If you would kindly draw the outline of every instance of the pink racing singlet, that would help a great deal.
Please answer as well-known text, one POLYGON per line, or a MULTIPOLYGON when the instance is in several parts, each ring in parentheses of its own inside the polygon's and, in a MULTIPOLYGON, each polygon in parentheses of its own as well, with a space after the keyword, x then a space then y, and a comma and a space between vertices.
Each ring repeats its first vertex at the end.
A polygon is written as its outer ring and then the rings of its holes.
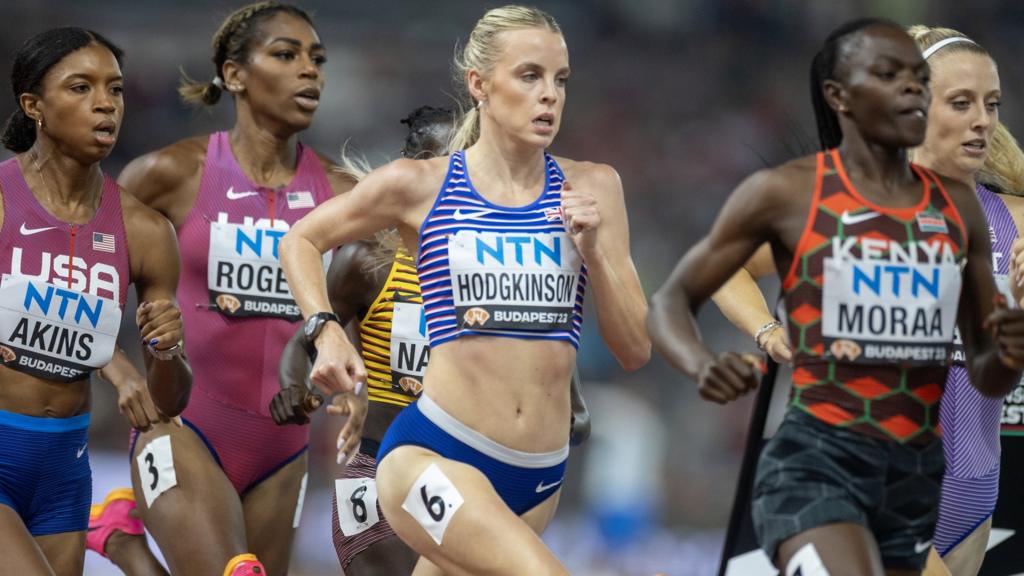
POLYGON ((211 134, 198 194, 192 209, 178 231, 182 267, 178 298, 183 316, 186 348, 194 375, 194 385, 214 399, 249 412, 269 417, 269 403, 278 390, 278 364, 284 345, 295 332, 301 314, 290 293, 277 254, 280 239, 296 221, 333 195, 327 176, 315 152, 299 143, 295 177, 287 186, 274 190, 256 186, 241 170, 231 150, 227 132, 211 134))
POLYGON ((92 219, 86 224, 68 224, 47 212, 29 189, 15 158, 0 163, 0 183, 2 187, 4 212, 0 240, 0 352, 4 366, 51 381, 70 382, 87 378, 90 372, 107 364, 113 354, 130 276, 129 257, 118 184, 105 175, 99 207, 92 219))

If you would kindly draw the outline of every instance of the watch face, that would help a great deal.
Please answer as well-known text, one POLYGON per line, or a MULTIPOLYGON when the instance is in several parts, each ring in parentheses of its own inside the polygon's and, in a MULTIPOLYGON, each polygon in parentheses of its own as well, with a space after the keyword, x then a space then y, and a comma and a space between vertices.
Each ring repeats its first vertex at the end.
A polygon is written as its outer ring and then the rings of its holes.
POLYGON ((312 339, 316 331, 317 327, 322 321, 322 320, 314 315, 306 320, 304 327, 304 333, 307 339, 312 339))

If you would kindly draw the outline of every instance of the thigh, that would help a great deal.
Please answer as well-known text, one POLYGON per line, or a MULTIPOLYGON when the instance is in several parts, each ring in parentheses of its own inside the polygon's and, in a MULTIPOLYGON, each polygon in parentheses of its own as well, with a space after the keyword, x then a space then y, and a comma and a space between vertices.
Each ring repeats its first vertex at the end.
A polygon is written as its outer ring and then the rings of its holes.
POLYGON ((885 567, 890 570, 904 570, 911 574, 919 573, 925 566, 935 531, 945 459, 940 441, 929 446, 917 447, 895 444, 891 446, 883 496, 879 506, 872 511, 869 525, 875 536, 885 567))
POLYGON ((798 553, 807 554, 805 547, 812 544, 814 553, 818 556, 830 576, 881 576, 885 573, 878 548, 873 536, 863 525, 847 522, 819 526, 802 532, 783 541, 779 546, 775 561, 776 566, 783 575, 789 573, 790 564, 798 553))
POLYGON ((25 576, 50 575, 54 574, 44 554, 28 531, 18 514, 10 507, 0 503, 0 558, 3 558, 3 569, 9 573, 25 576))
POLYGON ((951 573, 934 547, 929 552, 924 570, 921 572, 922 576, 951 576, 951 573))
POLYGON ((51 566, 56 576, 82 576, 84 568, 85 542, 85 531, 80 531, 34 537, 35 541, 51 566))
POLYGON ((559 489, 546 500, 520 516, 527 525, 538 535, 542 534, 554 516, 560 499, 561 488, 559 489))
POLYGON ((244 521, 240 501, 234 489, 200 437, 188 427, 180 427, 174 424, 160 424, 138 437, 131 460, 133 486, 138 507, 145 525, 160 547, 173 574, 220 574, 231 558, 247 551, 244 521), (159 459, 145 459, 140 469, 138 457, 150 448, 148 454, 154 453, 156 446, 166 446, 169 439, 176 485, 161 493, 148 506, 145 495, 148 487, 159 486, 159 475, 170 476, 161 469, 159 459))
POLYGON ((389 576, 403 574, 411 574, 416 566, 420 556, 407 545, 396 535, 390 535, 370 545, 355 556, 344 569, 345 576, 389 576))
POLYGON ((471 466, 443 458, 434 452, 417 446, 407 445, 393 449, 378 465, 377 484, 379 501, 386 516, 397 534, 417 552, 450 576, 503 574, 562 575, 569 574, 529 525, 508 508, 482 473, 471 466))
POLYGON ((295 531, 299 518, 299 501, 308 467, 308 453, 303 453, 266 479, 252 487, 243 495, 242 502, 249 552, 255 554, 264 565, 268 573, 274 575, 287 574, 295 531))
POLYGON ((952 549, 942 558, 951 573, 957 576, 976 576, 981 568, 985 555, 992 523, 991 517, 989 518, 952 549))

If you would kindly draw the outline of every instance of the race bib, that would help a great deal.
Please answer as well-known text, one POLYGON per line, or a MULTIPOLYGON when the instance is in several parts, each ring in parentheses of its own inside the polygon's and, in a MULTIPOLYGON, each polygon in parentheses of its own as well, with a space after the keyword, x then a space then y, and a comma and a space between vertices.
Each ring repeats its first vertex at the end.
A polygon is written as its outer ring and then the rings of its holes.
POLYGON ((824 261, 822 334, 824 339, 825 356, 849 362, 869 364, 895 362, 915 364, 946 363, 951 350, 961 283, 960 267, 954 262, 946 261, 935 263, 905 263, 882 260, 841 259, 826 257, 824 261))
POLYGON ((377 504, 377 492, 375 480, 371 478, 356 478, 352 479, 335 479, 335 491, 339 524, 342 534, 347 537, 355 536, 369 529, 380 521, 377 504))
MULTIPOLYGON (((961 334, 957 326, 954 331, 954 341, 951 356, 952 363, 959 365, 964 365, 966 361, 966 355, 961 334)), ((1004 274, 995 274, 994 278, 997 289, 1000 293, 1006 297, 1007 302, 1012 303, 1014 299, 1010 289, 1008 276, 1004 274)))
POLYGON ((1003 400, 1001 423, 1001 434, 1011 436, 1024 436, 1024 377, 1003 400))
POLYGON ((467 231, 463 230, 449 237, 449 260, 455 309, 460 327, 478 330, 571 330, 576 296, 582 261, 572 242, 564 232, 527 234, 467 231))
MULTIPOLYGON (((279 244, 287 229, 234 224, 225 222, 212 222, 210 226, 210 243, 208 263, 209 306, 230 317, 273 317, 296 321, 301 319, 301 312, 292 295, 279 260, 279 244)), ((329 262, 330 252, 323 255, 325 268, 329 262)))
POLYGON ((421 304, 405 302, 394 302, 390 350, 392 385, 393 390, 412 395, 419 395, 422 390, 422 382, 430 352, 426 330, 426 322, 424 310, 421 304))
POLYGON ((0 356, 7 367, 49 380, 69 382, 87 378, 90 372, 109 363, 113 355, 122 312, 118 302, 23 276, 4 275, 0 284, 0 356))

